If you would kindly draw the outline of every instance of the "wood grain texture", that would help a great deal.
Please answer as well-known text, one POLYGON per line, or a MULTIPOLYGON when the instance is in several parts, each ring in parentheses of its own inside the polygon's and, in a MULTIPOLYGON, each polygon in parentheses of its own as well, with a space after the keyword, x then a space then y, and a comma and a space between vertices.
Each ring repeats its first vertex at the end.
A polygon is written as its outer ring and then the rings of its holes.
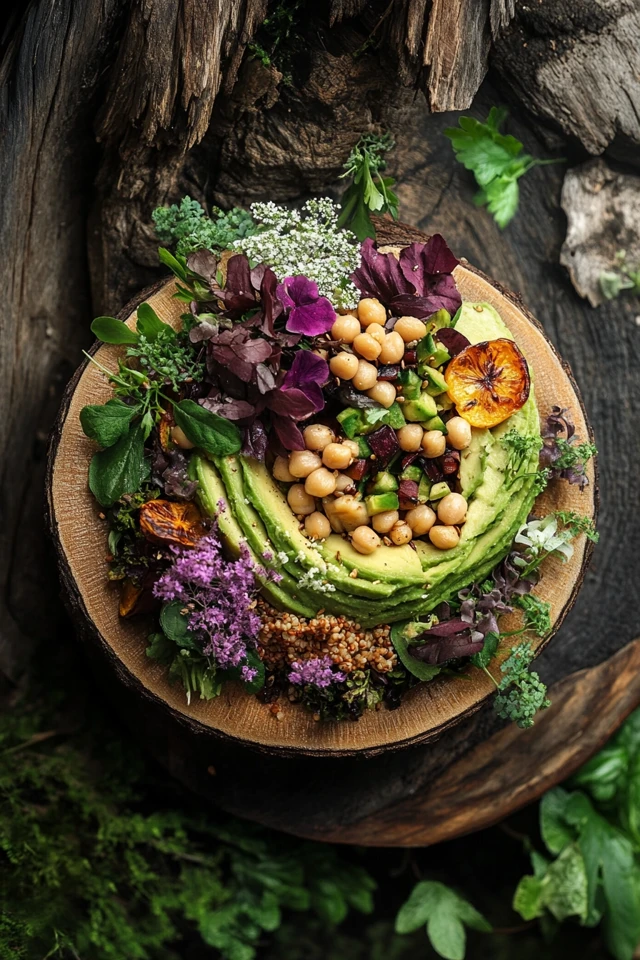
MULTIPOLYGON (((299 706, 283 702, 284 721, 276 721, 268 707, 240 689, 229 686, 217 700, 186 704, 182 688, 168 684, 165 669, 145 657, 146 622, 120 620, 113 588, 104 578, 105 526, 97 518, 97 507, 87 488, 87 469, 94 447, 80 429, 79 412, 86 403, 105 402, 112 390, 95 366, 86 366, 67 396, 53 452, 55 458, 51 470, 50 504, 51 522, 64 570, 63 577, 81 617, 87 617, 99 643, 108 645, 115 658, 151 694, 204 730, 273 752, 298 753, 310 756, 368 754, 430 740, 475 711, 493 693, 493 686, 484 673, 470 667, 465 678, 447 678, 414 688, 397 711, 369 711, 356 723, 318 723, 299 706)), ((476 271, 463 264, 456 269, 456 279, 464 300, 489 302, 498 309, 531 364, 540 414, 544 417, 555 403, 567 408, 580 436, 590 435, 573 379, 535 323, 508 293, 499 290, 476 271)), ((551 558, 546 562, 538 594, 551 603, 554 633, 573 603, 592 549, 582 536, 569 563, 563 565, 551 558)), ((592 464, 587 495, 564 483, 553 483, 539 499, 537 508, 543 515, 554 509, 577 510, 595 515, 597 488, 592 464)), ((175 287, 172 281, 149 297, 149 303, 163 319, 177 324, 183 307, 172 297, 175 287)), ((95 355, 104 367, 115 369, 121 349, 102 345, 95 355)), ((417 234, 402 224, 387 227, 389 239, 407 242, 417 234)), ((505 618, 504 629, 514 629, 519 619, 505 618)), ((135 323, 135 313, 126 322, 135 323)))

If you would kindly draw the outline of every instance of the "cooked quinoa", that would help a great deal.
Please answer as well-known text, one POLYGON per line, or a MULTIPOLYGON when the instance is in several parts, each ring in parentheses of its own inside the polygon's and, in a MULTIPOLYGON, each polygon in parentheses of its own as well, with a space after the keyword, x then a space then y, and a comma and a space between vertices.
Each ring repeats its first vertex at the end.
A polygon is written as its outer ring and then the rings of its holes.
POLYGON ((296 662, 328 655, 339 669, 346 673, 370 667, 381 673, 392 671, 398 662, 390 637, 390 626, 384 625, 366 631, 357 623, 345 617, 320 614, 313 619, 306 619, 290 613, 276 610, 260 598, 256 607, 263 623, 258 639, 258 652, 267 669, 275 670, 296 662))

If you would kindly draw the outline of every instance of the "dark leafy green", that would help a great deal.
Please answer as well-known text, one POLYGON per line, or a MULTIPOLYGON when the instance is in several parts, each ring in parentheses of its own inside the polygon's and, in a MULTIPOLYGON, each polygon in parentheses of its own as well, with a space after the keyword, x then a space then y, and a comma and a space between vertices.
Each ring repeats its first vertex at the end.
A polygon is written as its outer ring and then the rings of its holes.
POLYGON ((443 883, 427 880, 419 883, 415 886, 409 898, 399 910, 396 920, 396 932, 403 934, 409 933, 426 924, 427 935, 435 951, 446 960, 464 960, 466 943, 465 926, 484 932, 492 931, 491 925, 468 901, 443 883))
POLYGON ((94 319, 91 325, 91 330, 99 340, 106 343, 119 345, 124 344, 135 344, 138 340, 138 334, 128 328, 126 324, 116 318, 104 316, 94 319))
POLYGON ((113 398, 103 405, 87 405, 80 411, 80 420, 84 433, 104 448, 110 447, 128 432, 131 420, 142 412, 142 404, 129 405, 117 398, 113 398))
POLYGON ((186 399, 174 405, 174 415, 176 423, 184 432, 189 440, 207 453, 214 456, 226 456, 239 452, 242 445, 242 436, 237 426, 224 418, 212 413, 193 401, 186 399))
POLYGON ((139 424, 134 426, 114 444, 93 456, 89 470, 89 487, 100 504, 105 507, 111 506, 125 494, 137 492, 149 472, 144 457, 144 434, 142 426, 139 424))
POLYGON ((170 332, 175 342, 175 332, 171 326, 160 319, 149 303, 144 302, 138 307, 137 314, 137 322, 136 326, 138 333, 149 341, 155 340, 159 334, 164 333, 165 335, 170 332))

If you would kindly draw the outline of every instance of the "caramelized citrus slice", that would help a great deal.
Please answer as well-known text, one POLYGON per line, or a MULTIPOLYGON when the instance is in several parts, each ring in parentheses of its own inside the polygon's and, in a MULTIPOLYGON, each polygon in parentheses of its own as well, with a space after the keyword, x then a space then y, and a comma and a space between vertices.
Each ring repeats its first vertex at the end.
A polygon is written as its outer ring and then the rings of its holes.
POLYGON ((459 415, 468 421, 473 427, 489 428, 501 423, 522 407, 528 398, 530 390, 530 378, 526 360, 514 342, 508 339, 502 338, 467 346, 449 362, 445 372, 448 394, 455 404, 459 415))
POLYGON ((196 505, 189 502, 179 503, 161 499, 156 499, 147 502, 141 506, 139 516, 140 528, 145 537, 153 541, 163 543, 173 543, 189 547, 194 546, 205 531, 200 513, 196 505))

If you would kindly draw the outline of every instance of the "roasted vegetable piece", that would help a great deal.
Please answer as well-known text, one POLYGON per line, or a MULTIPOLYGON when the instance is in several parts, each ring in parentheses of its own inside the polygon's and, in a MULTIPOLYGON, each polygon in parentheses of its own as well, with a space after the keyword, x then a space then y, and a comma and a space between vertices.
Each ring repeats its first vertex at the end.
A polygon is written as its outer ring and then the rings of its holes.
POLYGON ((205 528, 202 517, 196 505, 190 502, 181 503, 160 499, 156 499, 147 502, 141 506, 139 514, 140 528, 145 537, 155 542, 164 543, 175 543, 186 547, 194 546, 205 532, 205 528))
POLYGON ((474 427, 489 428, 501 423, 522 407, 528 398, 530 390, 530 378, 526 360, 514 342, 504 338, 474 344, 463 350, 448 363, 445 376, 449 395, 456 405, 458 413, 474 427))

